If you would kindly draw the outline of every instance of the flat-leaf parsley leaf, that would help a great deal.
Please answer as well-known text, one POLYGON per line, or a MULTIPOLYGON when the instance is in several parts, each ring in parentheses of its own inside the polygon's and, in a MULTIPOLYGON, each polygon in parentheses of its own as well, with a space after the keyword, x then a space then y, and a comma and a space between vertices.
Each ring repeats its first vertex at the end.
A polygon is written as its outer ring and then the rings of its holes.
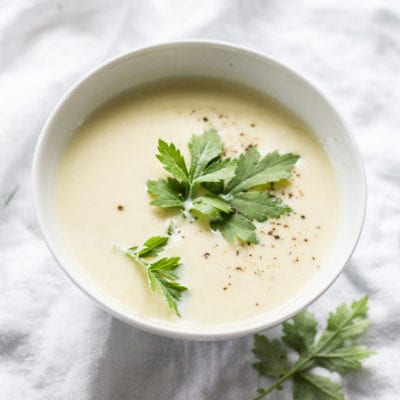
POLYGON ((164 208, 178 208, 186 217, 190 214, 197 216, 202 215, 210 219, 210 225, 212 229, 219 230, 227 241, 232 242, 237 239, 252 243, 257 243, 256 228, 253 221, 263 222, 270 218, 277 218, 291 212, 290 207, 284 204, 268 190, 259 188, 290 177, 299 156, 290 153, 286 154, 281 154, 276 151, 269 153, 262 158, 256 147, 250 147, 237 159, 222 158, 224 147, 222 140, 216 131, 212 129, 198 136, 194 135, 188 145, 191 158, 188 168, 181 151, 172 143, 168 144, 160 139, 157 157, 163 165, 165 170, 174 176, 166 179, 152 180, 147 181, 147 190, 154 198, 150 204, 164 208))
POLYGON ((282 384, 289 379, 293 379, 293 400, 345 400, 340 386, 329 378, 311 372, 316 366, 341 374, 362 368, 361 361, 374 353, 365 346, 351 343, 355 339, 361 335, 369 324, 367 317, 367 297, 364 297, 350 305, 344 304, 338 307, 335 312, 329 314, 327 326, 317 341, 317 323, 313 314, 307 311, 303 311, 288 322, 283 322, 283 333, 282 342, 277 339, 271 340, 262 335, 255 335, 253 353, 259 360, 252 365, 260 375, 277 379, 268 389, 257 389, 258 395, 255 399, 260 400, 273 391, 283 389, 282 384), (284 343, 298 353, 298 359, 290 365, 288 362, 287 351, 283 345, 284 343))
POLYGON ((159 236, 150 237, 141 247, 133 246, 126 250, 125 254, 132 259, 140 266, 144 269, 150 289, 153 291, 160 290, 170 309, 180 316, 177 303, 181 298, 182 293, 189 289, 179 283, 175 271, 180 265, 180 257, 165 257, 153 262, 148 261, 148 258, 153 258, 163 251, 168 242, 169 237, 159 236))

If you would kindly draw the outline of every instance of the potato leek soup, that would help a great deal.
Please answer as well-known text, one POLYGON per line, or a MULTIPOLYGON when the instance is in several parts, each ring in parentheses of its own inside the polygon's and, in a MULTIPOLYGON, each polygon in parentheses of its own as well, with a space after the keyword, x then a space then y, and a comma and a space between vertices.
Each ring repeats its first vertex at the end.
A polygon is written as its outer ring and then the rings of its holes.
POLYGON ((287 109, 257 92, 231 83, 203 78, 184 78, 157 82, 127 92, 100 107, 76 131, 67 145, 56 168, 54 182, 55 209, 59 230, 67 251, 81 269, 106 296, 111 296, 133 315, 176 324, 187 324, 200 327, 248 319, 270 312, 294 298, 317 274, 334 243, 340 215, 339 190, 335 174, 327 154, 308 127, 287 109))

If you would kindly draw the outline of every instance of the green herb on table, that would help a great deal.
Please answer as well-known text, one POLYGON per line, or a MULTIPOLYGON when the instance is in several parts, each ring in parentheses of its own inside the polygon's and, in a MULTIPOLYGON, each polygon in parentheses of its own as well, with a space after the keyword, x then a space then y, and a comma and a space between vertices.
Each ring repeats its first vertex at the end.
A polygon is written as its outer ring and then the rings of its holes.
POLYGON ((366 346, 353 344, 354 340, 362 334, 369 324, 367 317, 367 296, 349 305, 343 304, 330 314, 325 329, 317 341, 317 323, 313 315, 307 311, 303 311, 288 322, 282 323, 284 335, 281 340, 276 339, 271 340, 262 335, 255 335, 253 352, 259 361, 253 365, 260 375, 277 379, 268 389, 257 389, 257 400, 262 399, 274 390, 281 390, 285 381, 291 379, 293 384, 293 400, 345 400, 340 385, 326 377, 312 372, 313 368, 320 367, 342 375, 348 372, 362 368, 361 361, 373 354, 366 346), (290 365, 285 345, 294 350, 298 353, 298 359, 290 365))
POLYGON ((210 219, 211 228, 219 231, 228 242, 232 242, 237 239, 252 243, 257 243, 256 228, 254 221, 263 222, 270 218, 278 218, 293 211, 272 193, 271 184, 282 180, 289 179, 299 156, 290 153, 286 154, 281 154, 275 151, 261 157, 256 147, 250 147, 237 159, 222 158, 224 145, 216 130, 209 130, 198 136, 194 135, 188 145, 191 158, 189 168, 181 152, 173 143, 169 144, 160 139, 158 143, 158 152, 157 157, 165 169, 173 176, 166 179, 148 180, 147 185, 148 191, 154 198, 150 204, 164 208, 173 208, 178 209, 186 216, 200 214, 210 219))
POLYGON ((181 298, 182 292, 189 290, 184 286, 177 281, 178 278, 174 271, 180 266, 180 257, 161 258, 153 262, 147 260, 156 256, 163 251, 168 242, 169 238, 161 236, 155 236, 148 239, 141 247, 135 246, 131 247, 125 251, 125 254, 136 262, 140 266, 144 269, 147 279, 149 287, 152 291, 160 290, 170 309, 180 316, 177 303, 181 298))

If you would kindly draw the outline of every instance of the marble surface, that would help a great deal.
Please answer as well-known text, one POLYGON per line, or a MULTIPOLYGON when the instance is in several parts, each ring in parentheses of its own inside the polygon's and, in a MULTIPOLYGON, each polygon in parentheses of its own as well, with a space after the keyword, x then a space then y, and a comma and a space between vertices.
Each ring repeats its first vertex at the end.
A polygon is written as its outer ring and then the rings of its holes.
MULTIPOLYGON (((46 117, 67 88, 91 68, 110 57, 151 42, 194 37, 225 40, 249 46, 272 55, 287 63, 308 77, 327 93, 347 121, 355 135, 365 160, 369 187, 369 201, 365 227, 358 248, 344 273, 326 294, 311 307, 323 323, 326 313, 340 302, 351 300, 367 293, 370 297, 370 316, 373 322, 364 340, 378 353, 365 363, 366 369, 341 379, 347 399, 398 400, 400 389, 400 221, 400 6, 398 1, 336 1, 254 0, 245 2, 228 0, 144 1, 100 0, 38 1, 19 0, 0 4, 0 399, 31 399, 121 400, 126 399, 251 399, 260 380, 250 366, 253 361, 251 353, 252 337, 222 342, 198 343, 161 338, 133 329, 103 312, 71 283, 56 265, 40 235, 33 210, 30 177, 33 148, 46 117)), ((270 399, 291 399, 290 392, 284 391, 272 395, 270 399)))

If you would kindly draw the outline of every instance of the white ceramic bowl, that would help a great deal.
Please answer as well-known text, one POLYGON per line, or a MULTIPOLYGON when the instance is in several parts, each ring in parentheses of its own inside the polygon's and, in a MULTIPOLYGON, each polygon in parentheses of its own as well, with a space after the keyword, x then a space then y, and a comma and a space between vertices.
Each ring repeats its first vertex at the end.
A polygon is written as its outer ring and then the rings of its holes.
POLYGON ((285 66, 267 56, 234 45, 205 41, 185 41, 158 45, 137 50, 106 63, 89 73, 64 96, 48 119, 39 138, 35 151, 33 167, 33 192, 38 221, 47 244, 57 261, 73 282, 112 315, 134 326, 153 333, 178 338, 207 340, 228 338, 252 333, 275 325, 291 317, 319 297, 338 277, 353 252, 363 224, 366 201, 366 188, 364 171, 360 154, 350 133, 329 101, 310 83, 285 66), (104 102, 129 88, 162 78, 195 75, 206 76, 231 80, 252 87, 273 97, 307 122, 317 135, 333 163, 340 184, 342 205, 339 233, 333 249, 310 284, 292 300, 269 314, 240 322, 196 329, 188 327, 181 327, 136 316, 98 289, 94 283, 80 273, 78 267, 65 250, 56 226, 53 207, 52 184, 54 167, 62 150, 77 127, 91 112, 104 102))

